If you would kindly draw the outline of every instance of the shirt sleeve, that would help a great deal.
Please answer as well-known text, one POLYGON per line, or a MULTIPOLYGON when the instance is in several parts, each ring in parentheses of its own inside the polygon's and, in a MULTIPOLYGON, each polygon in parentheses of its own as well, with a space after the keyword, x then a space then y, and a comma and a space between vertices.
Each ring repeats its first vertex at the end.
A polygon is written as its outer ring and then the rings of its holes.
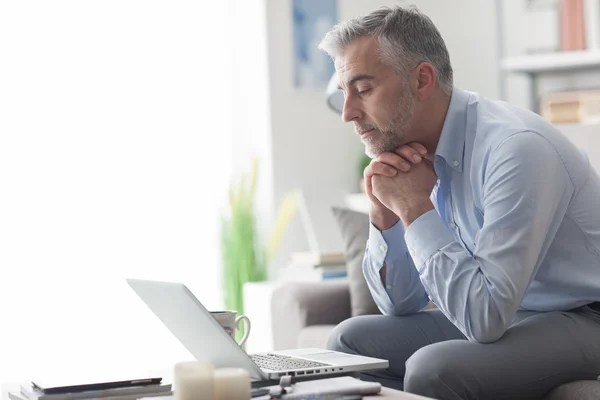
POLYGON ((404 237, 405 232, 402 223, 398 223, 386 231, 381 232, 371 224, 369 237, 363 262, 363 272, 374 301, 382 313, 388 315, 403 315, 420 311, 428 304, 429 298, 420 280, 419 275, 412 260, 408 253, 404 237), (380 276, 380 270, 386 263, 386 285, 384 286, 380 276))
POLYGON ((527 131, 513 134, 492 151, 484 171, 484 181, 482 191, 482 201, 484 218, 483 225, 476 237, 476 246, 472 255, 461 243, 456 241, 435 212, 428 212, 417 219, 406 230, 405 239, 419 272, 421 281, 438 307, 463 333, 469 340, 485 343, 498 340, 510 326, 527 289, 547 251, 566 212, 574 187, 562 160, 550 142, 542 136, 534 132, 527 131))

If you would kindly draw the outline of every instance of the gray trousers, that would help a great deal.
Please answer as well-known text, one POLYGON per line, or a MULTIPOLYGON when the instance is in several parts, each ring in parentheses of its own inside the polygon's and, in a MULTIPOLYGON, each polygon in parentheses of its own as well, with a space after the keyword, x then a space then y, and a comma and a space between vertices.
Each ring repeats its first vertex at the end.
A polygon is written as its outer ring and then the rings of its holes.
POLYGON ((415 314, 400 317, 376 315, 354 317, 339 324, 329 338, 327 346, 333 350, 390 360, 390 364, 387 370, 361 374, 362 379, 378 381, 385 386, 437 399, 448 400, 471 399, 539 399, 554 388, 564 383, 580 380, 596 379, 600 373, 600 312, 586 306, 569 312, 519 312, 515 321, 499 341, 488 344, 481 344, 467 341, 460 331, 438 310, 423 311, 415 314))

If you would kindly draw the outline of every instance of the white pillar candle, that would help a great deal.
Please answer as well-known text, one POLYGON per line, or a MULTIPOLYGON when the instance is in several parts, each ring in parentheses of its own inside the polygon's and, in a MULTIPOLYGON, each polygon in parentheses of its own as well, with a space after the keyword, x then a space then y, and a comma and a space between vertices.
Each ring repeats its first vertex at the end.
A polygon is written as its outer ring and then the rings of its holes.
POLYGON ((214 371, 214 400, 249 400, 251 397, 251 386, 249 374, 245 369, 237 368, 221 368, 214 371))
POLYGON ((214 393, 213 380, 214 382, 214 368, 210 362, 192 361, 194 362, 183 362, 175 365, 174 376, 174 396, 176 400, 212 400, 214 393))

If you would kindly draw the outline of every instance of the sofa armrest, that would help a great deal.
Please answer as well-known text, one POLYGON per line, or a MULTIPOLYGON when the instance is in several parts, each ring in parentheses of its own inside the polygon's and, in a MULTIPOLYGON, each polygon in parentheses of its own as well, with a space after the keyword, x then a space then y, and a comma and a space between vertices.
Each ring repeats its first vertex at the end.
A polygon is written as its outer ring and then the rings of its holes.
POLYGON ((274 350, 295 348, 300 331, 307 326, 316 325, 335 325, 351 317, 349 285, 347 279, 333 279, 324 281, 310 282, 284 282, 275 288, 272 296, 271 305, 273 340, 274 350))

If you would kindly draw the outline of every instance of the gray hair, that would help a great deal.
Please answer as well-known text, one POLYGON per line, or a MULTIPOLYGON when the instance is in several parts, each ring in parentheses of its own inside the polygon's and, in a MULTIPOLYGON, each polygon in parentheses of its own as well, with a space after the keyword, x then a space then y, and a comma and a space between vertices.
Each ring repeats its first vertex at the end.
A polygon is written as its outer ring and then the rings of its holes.
POLYGON ((354 41, 363 37, 372 36, 378 39, 381 53, 382 61, 396 69, 398 73, 406 73, 423 61, 430 63, 434 67, 440 88, 447 94, 452 93, 453 81, 453 74, 449 54, 442 36, 429 17, 415 7, 405 8, 397 6, 392 8, 382 7, 368 15, 355 18, 337 25, 329 32, 325 36, 318 47, 335 59, 354 41))

